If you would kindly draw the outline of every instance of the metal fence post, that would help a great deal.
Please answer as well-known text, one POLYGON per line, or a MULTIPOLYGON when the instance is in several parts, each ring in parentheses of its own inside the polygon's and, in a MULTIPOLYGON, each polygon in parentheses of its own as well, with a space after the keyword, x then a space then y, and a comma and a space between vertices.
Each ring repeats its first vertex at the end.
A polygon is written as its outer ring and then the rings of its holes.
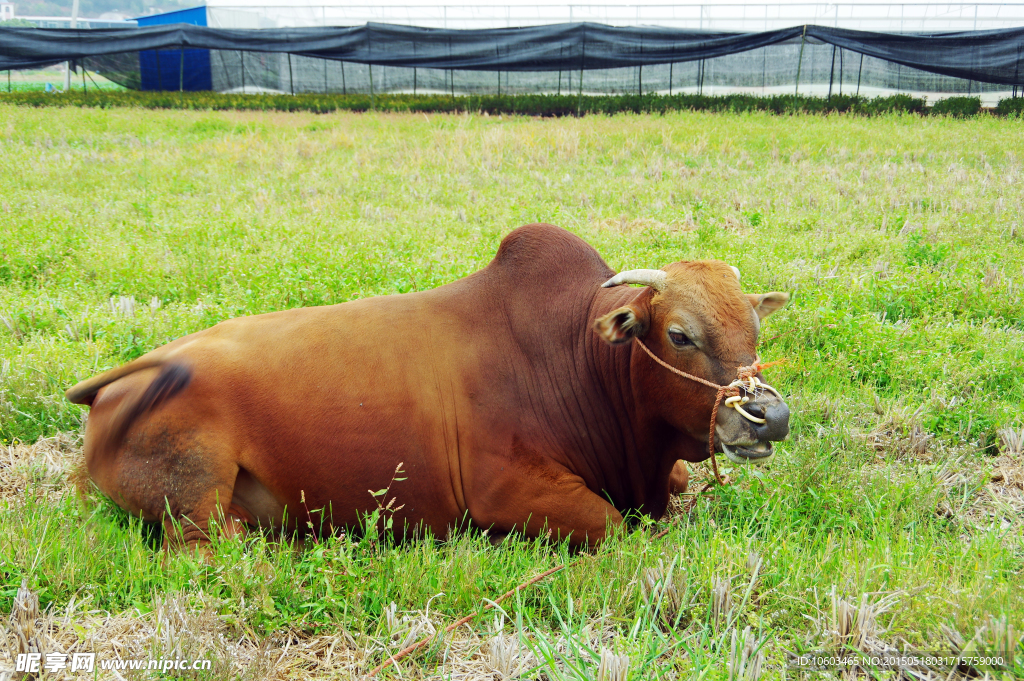
MULTIPOLYGON (((642 87, 642 75, 643 63, 638 68, 638 95, 642 96, 643 92, 642 87)), ((640 54, 643 55, 643 39, 641 34, 640 45, 640 54)))
POLYGON ((375 110, 375 91, 373 78, 372 63, 368 64, 369 76, 370 91, 371 97, 371 108, 375 110))
POLYGON ((802 58, 804 50, 805 41, 807 25, 805 23, 802 34, 798 62, 798 68, 796 78, 795 90, 794 94, 798 96, 798 90, 802 64, 802 58))
POLYGON ((577 117, 581 117, 582 99, 582 86, 583 74, 585 66, 586 46, 586 32, 584 27, 583 34, 582 51, 580 73, 578 89, 577 117))
POLYGON ((857 87, 855 96, 859 97, 860 88, 861 84, 861 79, 864 59, 864 55, 861 53, 860 59, 860 63, 858 71, 857 87))
POLYGON ((558 84, 557 93, 560 97, 561 92, 562 76, 561 61, 564 49, 564 44, 560 46, 560 50, 559 57, 560 55, 559 63, 560 67, 558 73, 558 84))
MULTIPOLYGON (((241 82, 242 94, 245 94, 245 81, 244 58, 244 51, 240 51, 240 62, 241 78, 241 82)), ((159 66, 159 59, 158 64, 159 66)))
POLYGON ((840 72, 839 93, 840 97, 842 95, 842 91, 844 71, 844 51, 841 47, 839 51, 840 65, 840 72))
POLYGON ((184 63, 184 49, 183 45, 180 49, 179 79, 179 92, 183 92, 183 85, 184 63))
MULTIPOLYGON (((1014 66, 1014 98, 1017 98, 1017 81, 1021 68, 1021 46, 1017 45, 1017 62, 1014 66)), ((7 91, 10 92, 10 73, 8 70, 7 75, 7 91)))
MULTIPOLYGON (((374 111, 376 109, 375 90, 373 76, 372 61, 368 65, 370 87, 371 99, 371 107, 374 111)), ((372 57, 372 41, 368 40, 367 43, 367 54, 372 57)), ((369 32, 367 32, 367 36, 369 39, 369 32)))
POLYGON ((762 95, 764 95, 764 91, 766 87, 766 49, 762 47, 762 58, 763 62, 762 67, 762 95))
POLYGON ((289 76, 290 91, 293 97, 295 93, 294 86, 293 74, 292 61, 292 55, 289 51, 288 55, 289 76))
POLYGON ((830 71, 830 77, 828 94, 827 99, 831 100, 834 78, 834 71, 836 52, 836 47, 834 44, 830 71))

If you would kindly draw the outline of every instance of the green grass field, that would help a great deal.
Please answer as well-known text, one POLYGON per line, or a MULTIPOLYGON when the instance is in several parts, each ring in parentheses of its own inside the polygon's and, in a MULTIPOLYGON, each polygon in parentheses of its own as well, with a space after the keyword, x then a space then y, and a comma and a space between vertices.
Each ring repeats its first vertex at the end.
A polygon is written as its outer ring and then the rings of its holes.
POLYGON ((7 616, 23 578, 41 602, 35 637, 45 649, 137 657, 179 656, 211 659, 212 671, 180 673, 187 678, 356 678, 411 642, 442 628, 523 581, 568 560, 569 567, 503 603, 504 616, 485 615, 403 661, 386 678, 503 679, 778 679, 801 676, 786 660, 797 651, 1017 652, 1016 670, 976 669, 1000 679, 1024 672, 1024 418, 1024 139, 1019 120, 902 115, 877 117, 681 114, 550 119, 409 114, 306 114, 21 108, 0 104, 0 109, 0 416, 0 616, 9 654, 23 651, 7 616), (737 482, 700 498, 688 516, 676 505, 668 518, 611 539, 592 555, 570 555, 557 544, 510 539, 495 548, 480 534, 403 544, 345 535, 299 545, 264 537, 218 542, 210 564, 179 554, 162 556, 158 538, 88 488, 78 495, 81 409, 64 401, 62 392, 77 381, 228 317, 436 287, 484 267, 508 230, 535 220, 558 224, 589 240, 614 268, 659 267, 680 259, 717 258, 739 267, 748 292, 790 291, 794 302, 763 325, 761 357, 789 360, 767 373, 793 407, 792 435, 766 467, 731 470, 737 482))

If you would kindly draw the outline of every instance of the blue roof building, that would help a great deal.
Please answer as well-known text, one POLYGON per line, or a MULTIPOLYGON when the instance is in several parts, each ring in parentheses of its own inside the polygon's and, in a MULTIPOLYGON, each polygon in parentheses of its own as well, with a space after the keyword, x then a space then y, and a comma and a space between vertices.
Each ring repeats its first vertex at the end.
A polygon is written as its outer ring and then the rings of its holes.
MULTIPOLYGON (((182 49, 176 50, 143 51, 139 53, 141 84, 142 90, 169 91, 177 90, 192 91, 208 91, 213 89, 210 51, 199 49, 182 49)), ((141 16, 135 19, 139 27, 148 27, 175 24, 189 24, 197 26, 207 26, 207 10, 205 5, 171 12, 141 16)))

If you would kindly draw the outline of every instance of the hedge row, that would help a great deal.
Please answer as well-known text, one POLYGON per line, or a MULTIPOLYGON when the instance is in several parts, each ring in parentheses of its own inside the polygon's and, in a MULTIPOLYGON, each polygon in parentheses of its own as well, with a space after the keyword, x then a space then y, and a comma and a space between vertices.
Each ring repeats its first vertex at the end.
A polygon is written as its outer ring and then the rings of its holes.
MULTIPOLYGON (((560 95, 476 95, 464 96, 392 94, 372 96, 368 94, 286 94, 249 95, 206 92, 76 91, 66 93, 24 92, 0 93, 0 101, 28 106, 131 107, 160 109, 309 111, 319 113, 339 111, 434 112, 452 113, 471 112, 541 116, 562 116, 601 113, 660 113, 683 110, 722 112, 742 112, 763 111, 779 114, 810 113, 844 113, 874 115, 897 112, 951 115, 961 117, 973 116, 981 112, 980 97, 951 97, 928 107, 923 99, 900 95, 870 99, 845 95, 828 98, 787 95, 764 97, 745 95, 706 96, 693 94, 592 96, 560 95)), ((1003 99, 992 113, 999 115, 1024 115, 1024 98, 1003 99)))

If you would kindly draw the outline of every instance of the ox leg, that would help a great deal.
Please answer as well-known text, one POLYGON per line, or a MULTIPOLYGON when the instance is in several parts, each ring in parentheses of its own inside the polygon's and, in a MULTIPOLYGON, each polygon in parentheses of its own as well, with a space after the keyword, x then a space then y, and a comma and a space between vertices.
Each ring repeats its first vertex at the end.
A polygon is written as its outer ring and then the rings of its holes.
POLYGON ((191 506, 191 510, 174 512, 174 507, 168 498, 168 505, 173 511, 164 513, 164 551, 183 546, 190 552, 205 552, 210 540, 211 525, 215 523, 223 537, 246 537, 247 528, 245 523, 229 504, 224 503, 224 489, 217 489, 191 506))
POLYGON ((686 492, 688 488, 689 476, 688 469, 684 460, 677 460, 670 474, 669 481, 669 490, 670 494, 682 494, 686 492))
MULTIPOLYGON (((230 450, 215 438, 170 428, 150 427, 127 441, 117 461, 113 475, 104 475, 108 483, 112 482, 112 489, 104 489, 121 507, 150 521, 163 521, 165 531, 165 549, 184 545, 191 551, 209 544, 211 520, 217 524, 225 536, 235 536, 245 532, 245 515, 231 505, 234 485, 240 468, 231 457, 218 453, 230 450)), ((101 488, 108 487, 99 480, 101 488)))
POLYGON ((583 479, 573 475, 567 475, 556 480, 544 480, 517 478, 499 478, 474 502, 470 502, 470 512, 477 526, 490 529, 491 537, 518 531, 532 537, 548 537, 558 540, 567 540, 571 546, 595 546, 605 539, 609 530, 624 523, 621 514, 608 502, 588 489, 583 479))

